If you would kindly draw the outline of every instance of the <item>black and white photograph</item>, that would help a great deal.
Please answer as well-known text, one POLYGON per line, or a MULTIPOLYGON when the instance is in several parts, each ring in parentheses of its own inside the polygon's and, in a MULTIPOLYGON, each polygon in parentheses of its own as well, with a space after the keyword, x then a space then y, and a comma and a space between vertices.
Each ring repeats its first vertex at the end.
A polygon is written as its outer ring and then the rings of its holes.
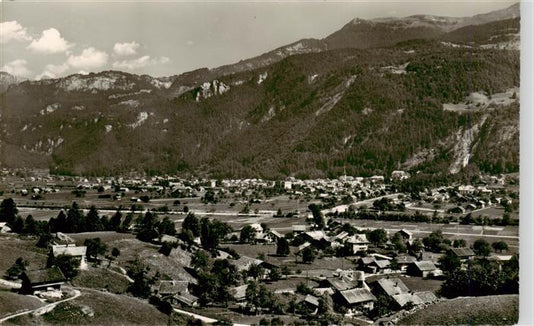
POLYGON ((529 1, 236 1, 143 1, 13 0, 0 2, 0 325, 525 325, 533 323, 528 280, 531 221, 531 153, 527 135, 531 136, 531 15, 533 3, 529 1))

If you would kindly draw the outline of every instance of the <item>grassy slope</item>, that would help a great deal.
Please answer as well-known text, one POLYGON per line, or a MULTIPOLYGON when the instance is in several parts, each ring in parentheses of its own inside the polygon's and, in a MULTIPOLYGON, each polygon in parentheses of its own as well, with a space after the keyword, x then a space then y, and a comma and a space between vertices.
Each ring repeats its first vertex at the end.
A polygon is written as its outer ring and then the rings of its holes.
POLYGON ((160 312, 154 307, 146 302, 129 296, 105 293, 94 290, 84 289, 81 297, 69 302, 61 304, 51 312, 39 317, 26 316, 10 321, 15 324, 64 325, 87 325, 91 324, 96 325, 166 325, 168 321, 168 316, 160 312), (92 317, 84 312, 83 309, 87 312, 91 311, 95 314, 92 317))
POLYGON ((44 304, 36 298, 23 295, 7 291, 0 291, 0 317, 6 316, 16 312, 28 309, 34 309, 43 306, 44 304))
POLYGON ((28 270, 44 268, 46 264, 47 257, 45 249, 40 249, 35 246, 37 239, 29 238, 24 238, 11 235, 0 235, 0 250, 2 259, 0 259, 0 271, 1 275, 4 275, 7 269, 12 266, 15 261, 18 257, 22 257, 29 262, 28 270))
POLYGON ((95 268, 90 267, 88 270, 81 271, 79 275, 72 281, 72 284, 77 287, 83 287, 95 289, 106 289, 113 293, 125 293, 127 288, 129 284, 128 280, 124 277, 105 269, 95 268))
POLYGON ((407 325, 455 325, 462 324, 479 325, 483 324, 500 325, 506 325, 518 323, 518 295, 502 295, 500 296, 474 297, 462 297, 437 303, 425 309, 416 312, 402 319, 398 324, 407 325))

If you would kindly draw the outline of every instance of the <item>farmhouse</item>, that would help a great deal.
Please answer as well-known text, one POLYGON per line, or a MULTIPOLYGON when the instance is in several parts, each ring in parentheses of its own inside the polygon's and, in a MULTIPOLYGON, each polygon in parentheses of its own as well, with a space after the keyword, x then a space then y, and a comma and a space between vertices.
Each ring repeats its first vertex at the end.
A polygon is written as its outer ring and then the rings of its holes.
POLYGON ((352 289, 338 292, 334 295, 336 301, 350 309, 354 309, 367 311, 368 310, 372 310, 374 306, 374 301, 376 301, 376 297, 367 289, 363 288, 356 288, 352 289))
POLYGON ((26 294, 33 294, 37 292, 53 290, 61 291, 61 285, 65 283, 66 278, 58 267, 54 266, 54 267, 46 269, 27 271, 23 272, 20 278, 22 281, 21 293, 26 294))
POLYGON ((70 256, 79 259, 79 268, 83 270, 88 268, 86 259, 86 255, 87 247, 85 246, 60 245, 59 245, 52 245, 52 254, 54 258, 63 255, 70 256))
POLYGON ((358 252, 362 251, 366 251, 368 250, 368 246, 370 243, 367 238, 365 234, 356 234, 352 236, 345 239, 345 246, 351 254, 355 254, 358 252))
POLYGON ((406 272, 408 266, 416 261, 416 258, 412 256, 405 254, 401 255, 399 255, 395 258, 399 269, 400 269, 401 272, 406 272))
POLYGON ((409 288, 405 285, 401 279, 397 278, 383 278, 371 284, 373 289, 374 289, 376 293, 382 293, 388 296, 392 296, 400 294, 409 293, 409 288))
POLYGON ((304 299, 303 302, 309 309, 311 312, 311 314, 315 314, 318 312, 319 302, 317 297, 308 294, 304 299))
POLYGON ((451 251, 457 258, 463 262, 473 259, 475 256, 475 254, 471 248, 466 247, 464 248, 452 248, 451 251))
POLYGON ((403 230, 398 231, 400 235, 405 241, 410 242, 413 240, 413 234, 412 232, 405 229, 401 229, 403 230))
POLYGON ((297 234, 305 232, 307 227, 305 226, 307 225, 293 225, 292 228, 292 232, 295 234, 297 234))
POLYGON ((407 269, 407 274, 413 276, 417 276, 426 278, 432 276, 437 276, 441 274, 441 271, 437 269, 434 263, 430 261, 418 261, 409 265, 407 269))

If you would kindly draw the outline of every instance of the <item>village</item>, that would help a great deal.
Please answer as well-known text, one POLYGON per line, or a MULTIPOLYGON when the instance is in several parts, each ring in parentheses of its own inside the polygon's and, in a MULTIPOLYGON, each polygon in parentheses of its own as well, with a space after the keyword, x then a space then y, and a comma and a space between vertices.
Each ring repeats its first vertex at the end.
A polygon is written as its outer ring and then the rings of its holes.
MULTIPOLYGON (((0 320, 5 320, 50 314, 63 305, 73 305, 88 287, 98 291, 142 298, 162 313, 211 323, 262 324, 301 324, 318 323, 379 324, 396 323, 420 310, 455 297, 518 293, 518 187, 516 175, 480 176, 476 184, 459 184, 410 192, 404 184, 410 174, 396 170, 389 181, 382 176, 363 178, 343 176, 338 179, 266 181, 258 179, 236 180, 181 179, 167 176, 142 179, 60 177, 3 171, 0 243, 4 254, 15 242, 23 245, 2 258, 3 279, 0 284, 9 295, 28 296, 39 301, 35 309, 19 307, 13 311, 3 311, 0 320), (469 287, 473 271, 501 278, 501 284, 489 284, 481 278, 469 287)), ((96 313, 83 304, 80 314, 89 320, 96 313)))

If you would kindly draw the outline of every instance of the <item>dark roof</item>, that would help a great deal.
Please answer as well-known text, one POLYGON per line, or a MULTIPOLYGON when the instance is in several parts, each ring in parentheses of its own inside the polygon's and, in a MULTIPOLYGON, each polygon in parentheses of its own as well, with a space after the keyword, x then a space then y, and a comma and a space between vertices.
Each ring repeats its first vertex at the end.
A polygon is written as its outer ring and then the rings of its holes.
POLYGON ((453 248, 451 249, 454 254, 458 257, 468 257, 475 256, 475 254, 472 249, 466 247, 464 248, 453 248))
POLYGON ((29 281, 33 285, 37 285, 51 283, 65 282, 66 278, 58 267, 55 266, 47 269, 45 269, 28 271, 24 272, 29 281))
POLYGON ((340 293, 341 295, 346 301, 349 304, 361 303, 369 301, 374 301, 377 299, 376 298, 371 292, 364 288, 355 288, 357 289, 353 289, 342 291, 340 293))

